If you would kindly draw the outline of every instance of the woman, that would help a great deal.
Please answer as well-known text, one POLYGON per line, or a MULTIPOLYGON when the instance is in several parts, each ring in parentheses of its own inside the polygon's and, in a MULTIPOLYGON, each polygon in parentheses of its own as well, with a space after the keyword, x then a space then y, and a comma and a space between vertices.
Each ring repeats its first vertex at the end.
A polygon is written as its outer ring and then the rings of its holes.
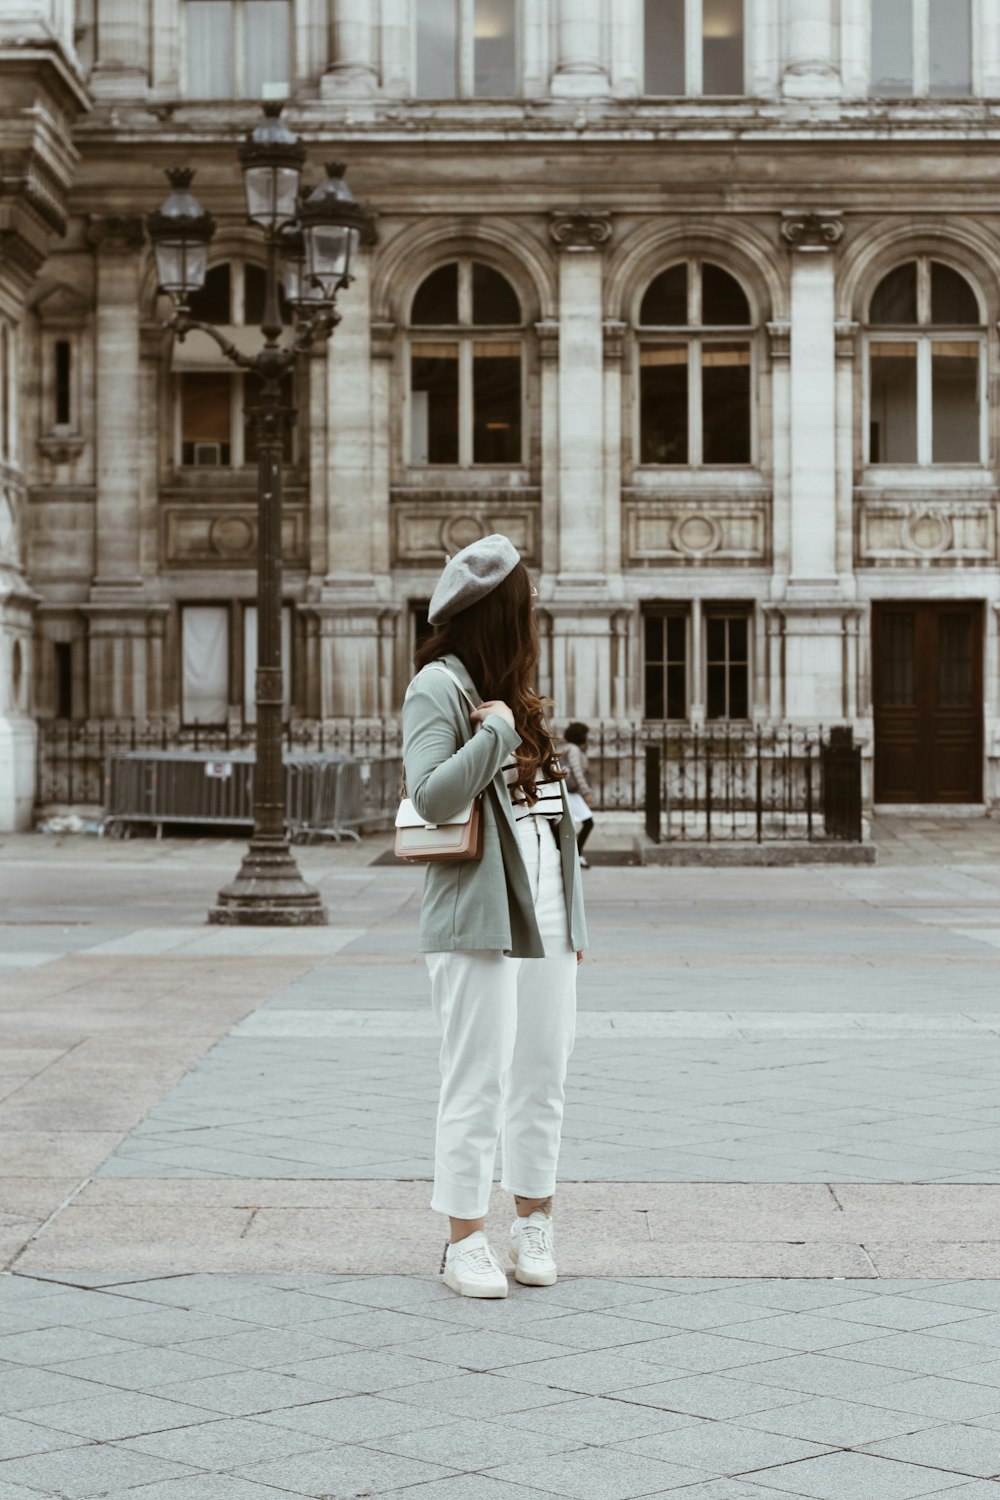
POLYGON ((574 822, 578 826, 577 843, 581 868, 590 868, 584 853, 584 847, 593 829, 594 823, 592 812, 593 790, 589 780, 589 766, 586 748, 589 732, 588 726, 579 722, 572 722, 566 729, 563 759, 567 769, 566 785, 569 809, 574 822))
POLYGON ((415 654, 416 672, 403 706, 404 762, 409 796, 419 814, 432 823, 455 815, 480 793, 484 848, 480 861, 428 864, 422 903, 420 941, 430 973, 433 1010, 443 1037, 432 1208, 450 1216, 450 1237, 443 1264, 444 1282, 462 1296, 501 1297, 507 1294, 507 1275, 484 1234, 498 1141, 502 1150, 502 1186, 515 1195, 516 1211, 508 1249, 519 1283, 548 1286, 556 1281, 552 1205, 563 1113, 565 1075, 575 1032, 576 970, 587 942, 575 836, 550 735, 533 682, 539 652, 531 581, 509 539, 494 534, 462 550, 448 562, 431 599, 428 617, 436 632, 415 654))

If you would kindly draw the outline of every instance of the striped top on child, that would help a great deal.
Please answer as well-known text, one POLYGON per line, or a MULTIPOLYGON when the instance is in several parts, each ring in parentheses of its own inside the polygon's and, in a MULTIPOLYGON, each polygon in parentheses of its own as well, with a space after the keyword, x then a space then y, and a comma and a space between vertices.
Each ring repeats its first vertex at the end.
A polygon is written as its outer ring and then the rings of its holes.
POLYGON ((512 755, 502 768, 505 782, 510 791, 515 822, 519 822, 530 817, 543 817, 557 821, 563 816, 563 807, 561 783, 557 781, 536 781, 535 790, 537 801, 532 805, 528 804, 521 789, 515 786, 517 775, 517 761, 512 755))

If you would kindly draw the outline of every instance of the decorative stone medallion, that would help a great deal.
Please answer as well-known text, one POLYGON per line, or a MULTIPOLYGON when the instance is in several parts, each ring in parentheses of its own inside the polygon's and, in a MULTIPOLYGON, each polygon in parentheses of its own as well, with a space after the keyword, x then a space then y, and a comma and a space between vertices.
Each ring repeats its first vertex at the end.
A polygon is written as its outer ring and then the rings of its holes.
POLYGON ((219 516, 212 520, 209 530, 209 544, 213 552, 222 557, 241 557, 253 550, 255 543, 255 528, 249 520, 240 516, 219 516))
POLYGON ((677 551, 693 558, 705 557, 718 550, 722 540, 722 531, 717 519, 702 514, 692 513, 680 517, 673 526, 672 539, 673 545, 677 551))
POLYGON ((443 521, 441 529, 441 541, 443 550, 450 556, 482 538, 485 534, 481 521, 475 515, 463 514, 453 517, 448 517, 443 521))
POLYGON ((940 556, 951 549, 954 539, 953 527, 950 518, 940 510, 912 508, 901 521, 901 534, 904 545, 918 556, 932 557, 940 556))

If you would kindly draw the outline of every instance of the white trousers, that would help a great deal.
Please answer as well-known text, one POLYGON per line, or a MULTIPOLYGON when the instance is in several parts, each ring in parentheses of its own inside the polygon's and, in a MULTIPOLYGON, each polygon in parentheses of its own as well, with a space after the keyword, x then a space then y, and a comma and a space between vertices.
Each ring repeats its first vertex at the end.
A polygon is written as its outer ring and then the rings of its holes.
POLYGON ((457 1218, 474 1219, 486 1216, 494 1176, 497 1142, 501 1145, 501 1186, 523 1197, 545 1198, 554 1192, 561 1134, 567 1064, 574 1044, 576 1007, 576 958, 570 939, 559 850, 551 829, 539 818, 526 818, 517 826, 546 957, 517 960, 494 950, 428 953, 426 958, 431 981, 432 1007, 442 1034, 440 1057, 441 1086, 438 1113, 432 1209, 457 1218))

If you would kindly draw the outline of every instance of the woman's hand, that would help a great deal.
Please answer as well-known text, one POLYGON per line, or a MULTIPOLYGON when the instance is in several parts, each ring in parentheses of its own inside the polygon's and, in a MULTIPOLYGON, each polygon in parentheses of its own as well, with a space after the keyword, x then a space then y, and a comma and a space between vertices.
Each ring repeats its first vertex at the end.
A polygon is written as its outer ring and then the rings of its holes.
POLYGON ((481 703, 476 709, 472 711, 470 716, 473 722, 482 723, 488 715, 494 714, 502 718, 512 730, 516 728, 513 713, 509 706, 502 700, 489 700, 481 703))
POLYGON ((578 966, 584 962, 585 958, 585 950, 577 950, 576 955, 577 962, 578 966))

